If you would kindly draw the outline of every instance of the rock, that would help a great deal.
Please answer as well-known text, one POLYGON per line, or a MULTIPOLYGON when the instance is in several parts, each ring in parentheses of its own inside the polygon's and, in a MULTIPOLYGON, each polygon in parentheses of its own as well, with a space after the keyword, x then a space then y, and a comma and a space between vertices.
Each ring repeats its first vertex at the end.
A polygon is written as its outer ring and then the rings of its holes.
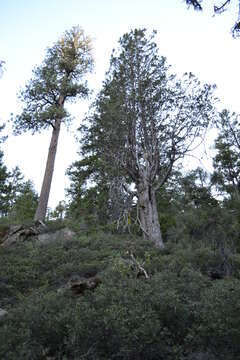
POLYGON ((94 290, 98 285, 102 283, 101 279, 98 277, 94 277, 86 279, 81 279, 77 281, 74 281, 70 283, 70 289, 75 295, 79 295, 83 294, 85 290, 94 290))
POLYGON ((9 231, 9 226, 1 226, 0 229, 0 243, 4 242, 3 241, 3 240, 9 231))
POLYGON ((83 295, 86 289, 87 290, 93 290, 99 285, 102 283, 101 279, 97 276, 92 277, 88 278, 82 278, 78 276, 73 276, 68 282, 68 283, 59 289, 58 288, 58 292, 63 292, 67 290, 69 290, 75 295, 83 295))
POLYGON ((211 279, 212 280, 220 280, 224 278, 225 276, 224 272, 219 270, 211 270, 207 272, 207 274, 211 279))
POLYGON ((76 235, 76 233, 72 230, 67 227, 65 227, 54 232, 48 233, 48 232, 40 234, 37 236, 36 241, 42 244, 46 244, 57 240, 66 240, 64 241, 72 240, 76 235))
POLYGON ((20 242, 24 241, 30 237, 34 236, 38 234, 38 230, 33 226, 17 225, 13 225, 15 226, 10 226, 10 227, 7 233, 3 239, 1 244, 3 247, 7 247, 12 245, 18 242, 20 242))
POLYGON ((6 247, 10 246, 17 243, 25 241, 30 239, 43 244, 58 240, 58 239, 63 240, 70 240, 77 234, 73 231, 67 227, 57 230, 54 232, 48 232, 46 226, 42 223, 36 223, 31 226, 21 225, 10 226, 6 234, 2 240, 1 246, 6 247))
POLYGON ((0 319, 1 319, 6 315, 7 315, 8 312, 5 310, 1 308, 0 309, 0 319))
POLYGON ((193 353, 186 358, 186 360, 217 360, 216 357, 208 352, 195 352, 193 353))

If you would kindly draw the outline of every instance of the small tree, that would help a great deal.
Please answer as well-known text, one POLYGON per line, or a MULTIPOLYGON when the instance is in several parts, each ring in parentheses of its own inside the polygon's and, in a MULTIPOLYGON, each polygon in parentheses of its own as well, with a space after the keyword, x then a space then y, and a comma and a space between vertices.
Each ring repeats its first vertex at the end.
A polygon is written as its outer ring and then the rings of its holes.
POLYGON ((17 192, 15 194, 9 215, 9 219, 20 222, 33 220, 35 212, 37 207, 38 201, 38 196, 31 181, 27 180, 29 181, 26 181, 21 184, 19 184, 17 192))
POLYGON ((46 56, 42 64, 33 70, 33 77, 29 82, 21 93, 20 98, 25 104, 22 113, 14 119, 14 127, 15 135, 30 130, 34 133, 50 127, 52 128, 52 136, 50 144, 44 177, 37 209, 35 215, 35 220, 44 220, 46 215, 48 201, 52 179, 61 123, 69 120, 69 114, 64 107, 67 100, 75 100, 78 97, 83 98, 88 95, 87 81, 83 81, 83 77, 92 69, 93 63, 93 59, 91 53, 91 44, 90 40, 79 27, 74 27, 69 31, 65 32, 64 36, 53 45, 53 47, 47 49, 46 56))
POLYGON ((66 205, 65 201, 59 201, 59 202, 53 211, 50 213, 50 217, 57 220, 61 220, 61 222, 64 218, 64 217, 66 210, 66 205))

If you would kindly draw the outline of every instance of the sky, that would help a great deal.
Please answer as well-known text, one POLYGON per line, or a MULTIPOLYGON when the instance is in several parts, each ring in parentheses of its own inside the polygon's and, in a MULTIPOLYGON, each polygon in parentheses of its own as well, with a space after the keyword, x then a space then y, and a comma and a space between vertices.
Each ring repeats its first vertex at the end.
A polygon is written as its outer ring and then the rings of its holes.
MULTIPOLYGON (((0 59, 5 61, 5 71, 0 81, 0 124, 8 121, 11 117, 11 112, 15 115, 20 112, 22 105, 19 101, 17 95, 31 77, 32 68, 36 65, 40 65, 44 57, 46 48, 52 46, 64 32, 73 26, 80 25, 92 39, 95 64, 94 72, 88 77, 89 86, 93 91, 92 99, 80 101, 68 108, 74 119, 72 125, 67 129, 63 127, 60 136, 55 168, 49 202, 50 207, 55 207, 59 201, 64 199, 65 195, 64 189, 68 187, 69 183, 65 171, 72 162, 78 158, 77 151, 80 145, 75 141, 76 130, 81 123, 95 94, 99 91, 106 72, 109 66, 109 61, 112 49, 117 47, 119 38, 125 33, 135 28, 146 28, 150 32, 157 29, 157 35, 155 39, 158 45, 160 55, 167 57, 168 64, 172 65, 172 71, 179 75, 191 71, 204 83, 217 84, 216 94, 220 99, 219 106, 240 113, 239 85, 240 75, 239 67, 240 51, 240 39, 233 39, 230 32, 231 27, 237 17, 237 9, 233 6, 225 13, 213 17, 213 7, 214 1, 206 0, 202 3, 205 7, 203 12, 196 12, 192 9, 188 9, 183 0, 45 0, 38 1, 25 0, 0 0, 0 59)), ((26 134, 17 137, 12 135, 10 122, 5 131, 8 135, 8 139, 3 146, 5 164, 11 169, 18 165, 26 179, 32 180, 38 193, 40 191, 51 134, 51 130, 36 135, 26 134)), ((207 171, 211 165, 209 155, 201 163, 207 171)))

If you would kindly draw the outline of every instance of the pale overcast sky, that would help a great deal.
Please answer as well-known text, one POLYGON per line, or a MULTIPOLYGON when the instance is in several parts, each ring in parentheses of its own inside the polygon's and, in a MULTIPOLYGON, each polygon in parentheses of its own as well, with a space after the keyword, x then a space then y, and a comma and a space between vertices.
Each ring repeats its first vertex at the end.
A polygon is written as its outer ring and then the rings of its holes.
MULTIPOLYGON (((46 47, 50 47, 65 31, 76 25, 80 25, 93 40, 95 64, 95 70, 89 81, 89 85, 95 92, 100 89, 104 75, 108 68, 109 60, 112 49, 117 46, 117 42, 120 36, 134 28, 145 27, 150 31, 154 29, 158 31, 157 40, 160 54, 167 57, 168 63, 172 65, 173 71, 180 75, 185 72, 193 72, 202 82, 215 83, 218 88, 217 93, 221 101, 221 106, 240 113, 239 86, 239 79, 240 39, 235 40, 231 38, 230 29, 237 15, 237 10, 233 5, 229 12, 213 17, 213 1, 204 1, 208 6, 203 13, 195 12, 187 9, 183 0, 45 0, 38 1, 28 0, 0 0, 0 32, 1 36, 0 51, 0 59, 6 61, 6 70, 0 82, 0 122, 6 122, 10 117, 10 112, 15 114, 22 108, 17 99, 17 94, 31 76, 33 66, 41 63, 46 47)), ((17 137, 11 136, 9 127, 9 137, 3 148, 5 162, 10 169, 18 164, 26 178, 33 181, 38 192, 40 191, 51 132, 44 132, 40 135, 24 135, 17 137)), ((66 168, 76 159, 77 144, 74 139, 75 130, 80 124, 88 108, 89 102, 80 101, 70 108, 75 120, 69 130, 62 128, 58 150, 56 164, 49 205, 53 207, 64 198, 64 189, 69 184, 65 175, 66 168)))

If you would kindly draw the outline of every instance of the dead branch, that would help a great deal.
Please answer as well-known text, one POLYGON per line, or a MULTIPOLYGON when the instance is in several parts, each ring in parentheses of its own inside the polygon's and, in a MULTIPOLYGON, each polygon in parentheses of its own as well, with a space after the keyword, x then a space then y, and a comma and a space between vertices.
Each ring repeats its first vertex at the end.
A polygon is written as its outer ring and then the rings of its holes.
POLYGON ((134 264, 138 270, 139 270, 138 275, 144 275, 145 278, 148 279, 150 278, 147 272, 143 267, 136 259, 133 254, 134 253, 130 253, 130 256, 134 264))

